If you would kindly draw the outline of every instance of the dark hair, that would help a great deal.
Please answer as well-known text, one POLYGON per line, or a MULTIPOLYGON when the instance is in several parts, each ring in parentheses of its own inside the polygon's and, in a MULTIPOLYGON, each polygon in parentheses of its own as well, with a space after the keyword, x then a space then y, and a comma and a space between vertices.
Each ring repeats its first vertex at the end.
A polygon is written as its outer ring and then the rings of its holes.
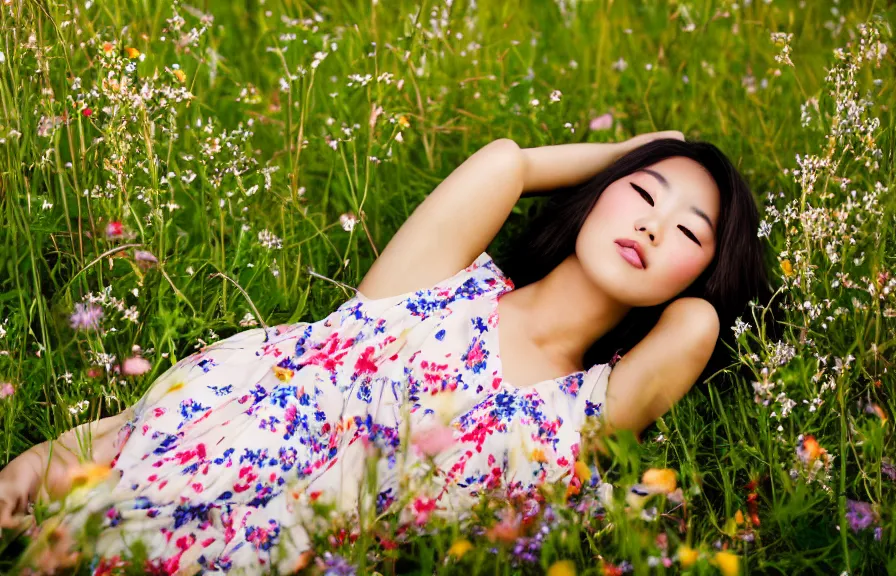
MULTIPOLYGON (((716 228, 716 252, 708 268, 678 297, 693 296, 703 298, 713 305, 720 319, 720 336, 711 358, 698 383, 728 364, 724 341, 734 347, 732 327, 737 317, 751 318, 748 303, 752 300, 764 305, 770 297, 764 251, 757 235, 759 218, 756 202, 747 183, 725 155, 713 144, 700 141, 683 141, 669 138, 653 140, 625 154, 601 172, 582 184, 531 194, 531 196, 551 196, 544 208, 518 238, 511 241, 506 255, 496 258, 496 263, 518 288, 539 280, 548 274, 574 251, 577 237, 587 217, 605 189, 617 180, 669 157, 679 156, 692 159, 708 170, 720 192, 720 210, 716 228)), ((655 326, 668 302, 656 306, 633 308, 620 323, 591 346, 584 356, 585 368, 602 363, 609 363, 616 353, 624 354, 640 341, 655 326)))

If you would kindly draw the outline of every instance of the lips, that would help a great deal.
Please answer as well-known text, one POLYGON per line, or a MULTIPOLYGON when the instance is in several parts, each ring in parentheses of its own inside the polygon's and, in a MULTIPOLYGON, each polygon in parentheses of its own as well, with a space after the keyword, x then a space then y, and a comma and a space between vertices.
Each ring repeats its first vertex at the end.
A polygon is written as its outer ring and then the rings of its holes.
POLYGON ((616 247, 621 256, 636 268, 646 268, 646 261, 644 257, 643 250, 638 242, 625 238, 620 238, 615 240, 616 247))

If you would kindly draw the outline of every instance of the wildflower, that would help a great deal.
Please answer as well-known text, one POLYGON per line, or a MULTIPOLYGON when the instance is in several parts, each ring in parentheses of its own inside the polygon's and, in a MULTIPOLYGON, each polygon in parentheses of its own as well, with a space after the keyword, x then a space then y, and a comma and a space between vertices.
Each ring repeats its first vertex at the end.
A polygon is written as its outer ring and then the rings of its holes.
POLYGON ((261 245, 269 250, 282 248, 282 240, 277 236, 268 230, 263 228, 258 234, 258 240, 261 245))
POLYGON ((73 488, 90 488, 107 478, 111 470, 111 466, 98 464, 93 462, 89 462, 74 469, 71 473, 70 477, 73 488))
POLYGON ((77 330, 86 330, 99 328, 99 324, 100 320, 103 316, 103 309, 92 303, 76 303, 74 312, 70 318, 71 327, 77 330))
POLYGON ((447 553, 449 556, 453 556, 459 559, 463 557, 466 553, 473 549, 473 545, 469 540, 463 539, 459 539, 454 542, 449 549, 447 553))
POLYGON ((114 48, 113 44, 112 43, 107 41, 103 43, 102 48, 103 52, 107 55, 111 54, 114 48))
POLYGON ((176 69, 173 73, 175 77, 179 82, 184 83, 186 79, 186 74, 180 69, 176 69))
POLYGON ((655 493, 668 493, 673 492, 676 488, 676 472, 671 469, 659 469, 651 468, 644 472, 642 479, 642 484, 646 486, 649 490, 655 493))
POLYGON ((418 526, 421 526, 427 523, 432 513, 436 508, 436 500, 432 498, 421 496, 417 496, 412 503, 413 510, 415 514, 415 521, 418 526))
POLYGON ((557 562, 556 562, 550 566, 547 572, 547 576, 576 576, 576 571, 574 562, 569 560, 562 560, 557 562))
POLYGON ((602 115, 594 118, 590 121, 589 128, 592 131, 596 131, 607 130, 611 128, 613 123, 613 117, 611 113, 606 113, 602 115))
POLYGON ((487 530, 486 535, 490 541, 499 541, 510 544, 516 541, 521 532, 521 523, 519 518, 513 509, 509 509, 504 512, 503 516, 499 522, 487 530))
POLYGON ((683 568, 688 568, 695 564, 699 555, 699 551, 686 545, 681 545, 678 550, 677 554, 680 563, 683 568))
POLYGON ((403 128, 407 128, 410 126, 410 122, 408 120, 405 115, 401 115, 398 119, 398 124, 403 128))
POLYGON ((126 47, 125 52, 128 58, 133 59, 138 58, 141 54, 139 50, 135 48, 131 47, 126 47))
POLYGON ((152 364, 146 359, 139 356, 134 356, 123 361, 120 367, 121 374, 134 376, 143 374, 147 372, 152 368, 152 364))
POLYGON ((92 109, 88 107, 85 107, 81 112, 83 116, 88 117, 90 117, 93 113, 92 109))
POLYGON ((803 438, 801 444, 797 448, 797 455, 804 464, 809 464, 817 459, 821 458, 826 454, 826 450, 819 445, 813 435, 808 435, 803 438))
POLYGON ((739 573, 739 558, 737 555, 727 551, 718 551, 711 562, 718 567, 723 576, 737 576, 739 573))
POLYGON ((151 253, 147 251, 141 250, 136 250, 134 254, 135 260, 141 268, 146 269, 158 263, 158 259, 151 253))
POLYGON ((789 277, 793 275, 793 269, 790 260, 786 259, 781 262, 781 268, 785 276, 789 277))
POLYGON ((846 517, 853 532, 858 532, 874 524, 876 519, 872 505, 869 503, 847 499, 847 512, 846 517))
POLYGON ((350 232, 354 226, 358 222, 357 217, 354 213, 350 212, 349 213, 345 213, 340 216, 340 222, 344 230, 350 232))
POLYGON ((123 227, 121 221, 112 221, 107 225, 105 233, 108 238, 120 238, 123 234, 123 227))
POLYGON ((562 92, 559 90, 553 90, 550 95, 549 99, 551 103, 559 102, 561 100, 562 96, 562 92))
POLYGON ((332 552, 326 551, 323 556, 316 559, 318 566, 322 571, 323 576, 354 576, 356 573, 356 568, 347 560, 343 557, 337 554, 333 554, 332 552))
POLYGON ((0 384, 0 399, 4 399, 10 397, 14 394, 15 390, 12 383, 7 382, 0 384))
POLYGON ((592 475, 591 471, 586 463, 580 460, 576 460, 574 467, 574 472, 576 477, 584 484, 588 483, 591 479, 592 475))
POLYGON ((416 432, 412 437, 411 442, 417 452, 429 457, 433 457, 442 452, 454 444, 454 430, 448 426, 438 424, 424 430, 416 432))

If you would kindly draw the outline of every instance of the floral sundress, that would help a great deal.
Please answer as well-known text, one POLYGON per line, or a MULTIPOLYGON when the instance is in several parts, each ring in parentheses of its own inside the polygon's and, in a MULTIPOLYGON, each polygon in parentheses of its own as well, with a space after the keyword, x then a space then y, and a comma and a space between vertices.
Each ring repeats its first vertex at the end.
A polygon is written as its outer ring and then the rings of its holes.
POLYGON ((588 416, 600 416, 611 368, 607 363, 520 389, 502 378, 497 333, 499 297, 515 288, 485 251, 471 265, 430 288, 382 299, 369 299, 359 292, 320 321, 246 330, 180 360, 153 383, 134 407, 134 417, 121 429, 122 447, 113 464, 112 480, 89 496, 89 505, 67 520, 76 525, 89 512, 103 511, 103 526, 94 557, 95 573, 139 537, 158 570, 168 574, 262 573, 274 566, 283 574, 295 570, 310 547, 311 501, 327 502, 346 512, 357 509, 372 462, 376 473, 375 511, 382 512, 400 504, 408 509, 406 491, 415 490, 410 508, 441 514, 462 514, 485 492, 501 491, 509 497, 524 495, 544 482, 569 481, 578 455, 581 425, 588 416), (433 456, 409 448, 409 435, 438 427, 450 429, 451 441, 433 456))

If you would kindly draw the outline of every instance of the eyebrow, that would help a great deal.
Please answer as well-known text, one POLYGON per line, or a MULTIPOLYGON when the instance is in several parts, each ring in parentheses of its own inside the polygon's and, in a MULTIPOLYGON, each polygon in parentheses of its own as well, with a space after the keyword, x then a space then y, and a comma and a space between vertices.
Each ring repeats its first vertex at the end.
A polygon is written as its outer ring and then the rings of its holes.
MULTIPOLYGON (((672 190, 668 180, 660 173, 649 168, 643 168, 639 170, 645 172, 651 175, 668 191, 672 190)), ((711 220, 705 212, 695 206, 691 206, 691 210, 705 221, 709 226, 711 230, 715 233, 715 230, 711 220)))

